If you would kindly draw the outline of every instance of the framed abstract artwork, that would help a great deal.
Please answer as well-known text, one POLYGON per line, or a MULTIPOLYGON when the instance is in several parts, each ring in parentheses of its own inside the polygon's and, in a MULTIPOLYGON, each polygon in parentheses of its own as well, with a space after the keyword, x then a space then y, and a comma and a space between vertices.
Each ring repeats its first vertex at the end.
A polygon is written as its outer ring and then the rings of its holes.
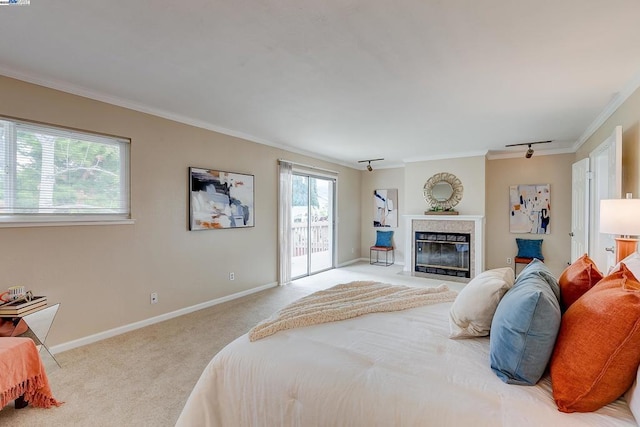
POLYGON ((200 230, 254 227, 254 176, 246 174, 216 170, 189 167, 189 190, 190 194, 189 201, 189 208, 190 212, 189 225, 189 230, 200 230))
POLYGON ((512 185, 509 190, 510 210, 510 232, 517 233, 550 234, 550 184, 526 185, 512 185))
POLYGON ((373 196, 374 212, 373 227, 398 227, 398 189, 375 189, 373 196))

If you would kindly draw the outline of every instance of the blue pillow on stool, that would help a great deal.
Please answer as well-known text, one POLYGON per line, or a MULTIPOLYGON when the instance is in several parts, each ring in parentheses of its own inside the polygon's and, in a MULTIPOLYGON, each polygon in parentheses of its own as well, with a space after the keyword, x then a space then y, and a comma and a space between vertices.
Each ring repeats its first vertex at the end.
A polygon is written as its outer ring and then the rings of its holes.
POLYGON ((541 252, 541 246, 544 239, 524 239, 516 238, 516 242, 518 247, 518 252, 517 257, 528 258, 536 258, 540 260, 544 260, 544 257, 541 252))
POLYGON ((393 231, 381 231, 377 230, 377 236, 375 246, 382 247, 392 247, 392 241, 393 231))

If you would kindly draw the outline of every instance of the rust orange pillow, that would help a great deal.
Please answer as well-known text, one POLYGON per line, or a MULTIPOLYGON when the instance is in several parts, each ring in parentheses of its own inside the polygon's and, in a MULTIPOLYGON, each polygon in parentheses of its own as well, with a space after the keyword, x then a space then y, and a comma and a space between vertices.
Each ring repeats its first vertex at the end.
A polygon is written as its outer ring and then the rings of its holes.
POLYGON ((603 275, 598 269, 594 262, 589 257, 586 253, 565 269, 559 278, 558 282, 561 290, 561 306, 564 312, 581 296, 602 279, 603 275))
POLYGON ((634 381, 640 360, 640 284, 623 263, 620 270, 604 278, 570 306, 562 318, 560 329, 550 364, 550 371, 554 398, 560 411, 565 412, 588 412, 596 410, 620 397, 631 385, 634 381))

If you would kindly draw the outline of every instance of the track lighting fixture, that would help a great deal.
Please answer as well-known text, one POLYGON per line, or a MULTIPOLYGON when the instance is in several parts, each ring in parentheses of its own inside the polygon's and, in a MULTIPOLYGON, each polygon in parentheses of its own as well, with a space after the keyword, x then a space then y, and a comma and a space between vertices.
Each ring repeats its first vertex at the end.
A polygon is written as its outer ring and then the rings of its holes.
POLYGON ((527 144, 528 148, 525 154, 525 158, 529 159, 533 156, 534 152, 533 148, 532 147, 533 144, 538 144, 549 143, 553 141, 551 140, 547 140, 549 141, 541 141, 525 143, 512 144, 506 145, 506 147, 519 146, 523 146, 527 144))
POLYGON ((378 159, 374 159, 362 160, 358 161, 358 163, 362 163, 367 162, 368 164, 367 163, 366 169, 371 172, 373 169, 371 165, 371 162, 375 161, 379 161, 384 160, 384 158, 380 158, 378 159))
POLYGON ((529 144, 528 147, 528 149, 525 156, 527 158, 531 158, 534 152, 535 151, 531 148, 531 144, 529 144))

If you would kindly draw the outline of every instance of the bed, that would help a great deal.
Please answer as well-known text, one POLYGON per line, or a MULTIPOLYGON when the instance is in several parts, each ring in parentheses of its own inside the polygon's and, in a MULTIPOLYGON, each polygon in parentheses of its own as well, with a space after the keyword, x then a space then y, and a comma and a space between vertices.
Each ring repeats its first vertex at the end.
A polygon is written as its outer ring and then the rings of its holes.
POLYGON ((346 320, 281 331, 258 341, 250 342, 248 335, 241 336, 218 353, 205 369, 190 396, 177 422, 178 426, 500 426, 637 426, 636 422, 625 400, 619 399, 595 412, 570 414, 559 412, 552 397, 548 374, 535 386, 520 386, 503 383, 489 367, 489 337, 458 340, 449 339, 449 312, 452 302, 447 302, 387 313, 374 313, 346 320))

